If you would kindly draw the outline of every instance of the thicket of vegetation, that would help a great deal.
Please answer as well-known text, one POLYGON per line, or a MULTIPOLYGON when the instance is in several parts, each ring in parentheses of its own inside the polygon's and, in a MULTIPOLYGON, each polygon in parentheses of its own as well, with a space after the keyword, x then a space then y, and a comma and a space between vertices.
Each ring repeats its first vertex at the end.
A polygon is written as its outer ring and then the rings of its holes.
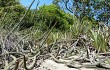
MULTIPOLYGON (((106 56, 109 58, 110 55, 108 55, 110 52, 110 26, 107 25, 110 24, 110 1, 108 0, 53 0, 53 4, 49 5, 44 5, 38 8, 39 1, 36 5, 36 9, 30 9, 35 0, 33 0, 32 4, 30 5, 28 9, 21 4, 20 4, 19 0, 0 0, 0 60, 1 65, 0 63, 0 69, 8 70, 12 69, 16 70, 20 68, 24 68, 27 70, 31 70, 35 67, 36 57, 41 55, 45 56, 47 54, 54 54, 55 57, 61 56, 61 58, 67 58, 71 56, 77 55, 78 56, 80 55, 79 61, 81 60, 88 61, 92 64, 94 64, 97 66, 99 65, 106 68, 109 68, 109 66, 106 67, 100 64, 103 62, 99 62, 100 58, 100 55, 106 56), (26 65, 29 63, 26 63, 27 59, 25 58, 33 59, 33 61, 29 66, 26 65), (93 52, 94 53, 96 54, 94 56, 93 52)), ((109 63, 110 59, 106 59, 105 63, 109 63)), ((74 59, 74 61, 76 60, 78 59, 74 59)), ((49 55, 49 56, 53 57, 50 55, 49 55)), ((50 57, 45 57, 48 58, 50 57)))

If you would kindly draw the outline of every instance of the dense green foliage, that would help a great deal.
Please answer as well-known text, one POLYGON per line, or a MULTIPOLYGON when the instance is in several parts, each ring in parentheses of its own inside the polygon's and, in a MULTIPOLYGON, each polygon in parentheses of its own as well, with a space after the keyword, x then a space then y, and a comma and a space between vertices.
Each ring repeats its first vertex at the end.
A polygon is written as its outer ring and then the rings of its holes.
POLYGON ((18 0, 9 0, 11 1, 7 0, 0 0, 0 6, 2 7, 13 6, 13 5, 20 4, 18 0))
MULTIPOLYGON (((75 23, 73 22, 77 20, 74 20, 74 18, 71 14, 67 13, 62 10, 56 5, 52 4, 53 5, 46 5, 39 7, 39 9, 38 10, 34 9, 35 10, 30 10, 26 16, 25 17, 21 24, 20 23, 19 29, 21 30, 32 27, 33 25, 36 28, 38 28, 42 30, 47 30, 47 29, 52 27, 55 23, 56 24, 55 27, 55 29, 64 30, 68 30, 71 26, 72 25, 75 23)), ((3 0, 5 1, 1 1, 1 8, 0 6, 1 11, 0 9, 1 14, 1 18, 3 17, 6 12, 6 19, 7 17, 10 21, 4 22, 6 23, 4 25, 2 24, 4 27, 5 28, 9 25, 10 25, 11 24, 12 26, 17 23, 27 10, 26 8, 19 3, 19 1, 13 0, 8 2, 7 0, 3 0), (9 22, 10 22, 10 24, 8 23, 9 22)), ((93 17, 85 16, 80 20, 83 20, 83 23, 88 22, 91 24, 92 22, 94 27, 94 23, 96 25, 97 23, 93 17)))
POLYGON ((55 28, 63 30, 65 30, 69 28, 69 25, 73 24, 73 20, 71 18, 72 16, 71 15, 66 13, 58 8, 57 6, 52 4, 52 5, 47 6, 49 5, 47 5, 41 6, 37 12, 37 14, 40 14, 39 18, 39 22, 41 20, 45 22, 47 26, 51 28, 54 24, 56 24, 55 27, 55 28), (70 17, 70 18, 69 19, 69 17, 70 17))
POLYGON ((21 16, 24 12, 24 10, 27 10, 18 2, 20 1, 14 0, 9 0, 11 1, 7 0, 2 0, 4 1, 1 0, 0 3, 0 11, 1 15, 5 13, 9 13, 8 14, 12 13, 16 15, 21 16))
POLYGON ((19 2, 19 1, 16 0, 10 0, 10 1, 9 0, 2 0, 0 1, 0 19, 5 21, 0 22, 2 23, 2 27, 7 29, 7 26, 9 28, 9 25, 10 25, 10 28, 12 28, 14 24, 15 25, 17 22, 19 22, 20 19, 23 15, 25 13, 26 9, 24 6, 21 5, 19 2), (5 20, 4 19, 5 19, 5 20))

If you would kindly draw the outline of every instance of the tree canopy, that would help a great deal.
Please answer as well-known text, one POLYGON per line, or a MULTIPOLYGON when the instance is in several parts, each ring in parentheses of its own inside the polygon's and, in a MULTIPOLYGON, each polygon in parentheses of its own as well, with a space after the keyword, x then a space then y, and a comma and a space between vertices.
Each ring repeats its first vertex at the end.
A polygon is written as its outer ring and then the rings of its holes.
POLYGON ((66 7, 66 10, 70 11, 72 13, 80 19, 81 19, 85 16, 91 17, 96 19, 97 20, 101 21, 106 22, 108 23, 110 19, 110 0, 53 0, 53 3, 61 8, 65 9, 66 7))

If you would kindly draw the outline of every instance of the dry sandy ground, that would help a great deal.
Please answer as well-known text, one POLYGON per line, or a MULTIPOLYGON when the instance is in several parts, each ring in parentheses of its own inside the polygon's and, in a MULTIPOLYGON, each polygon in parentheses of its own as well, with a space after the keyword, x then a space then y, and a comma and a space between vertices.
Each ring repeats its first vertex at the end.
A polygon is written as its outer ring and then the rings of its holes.
POLYGON ((68 67, 64 64, 56 63, 55 61, 47 59, 48 60, 46 60, 41 64, 39 68, 33 70, 96 70, 98 69, 86 68, 79 68, 81 69, 71 68, 68 67))

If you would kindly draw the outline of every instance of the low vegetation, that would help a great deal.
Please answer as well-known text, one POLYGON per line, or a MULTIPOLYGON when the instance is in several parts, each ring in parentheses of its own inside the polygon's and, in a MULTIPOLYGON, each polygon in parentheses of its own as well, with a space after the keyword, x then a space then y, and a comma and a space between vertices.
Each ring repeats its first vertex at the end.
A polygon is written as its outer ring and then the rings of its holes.
MULTIPOLYGON (((53 2, 53 4, 49 5, 44 5, 38 8, 37 9, 38 4, 35 9, 30 9, 35 0, 32 3, 27 10, 23 5, 22 6, 18 0, 1 0, 0 3, 0 70, 15 70, 19 69, 22 70, 24 69, 29 70, 38 69, 40 64, 39 64, 38 60, 42 61, 46 59, 53 59, 55 62, 62 63, 70 67, 76 68, 87 67, 93 68, 94 66, 100 68, 110 69, 110 26, 107 26, 105 22, 102 18, 104 18, 100 16, 104 13, 99 14, 100 18, 94 18, 92 11, 89 10, 88 5, 88 0, 86 2, 85 0, 81 2, 76 0, 74 0, 77 5, 81 8, 83 12, 81 14, 81 11, 76 8, 76 12, 72 13, 71 10, 73 9, 69 8, 68 9, 68 4, 65 0, 61 0, 64 5, 65 8, 66 6, 66 10, 61 8, 62 5, 58 5, 62 2, 55 0, 53 2), (88 7, 87 8, 86 10, 83 10, 79 5, 88 7), (75 63, 76 64, 71 64, 71 62, 75 63), (70 11, 71 13, 67 12, 70 11), (59 60, 62 59, 63 61, 59 60), (76 66, 74 65, 77 64, 76 66)), ((103 3, 102 0, 100 1, 95 2, 97 5, 101 3, 103 3)), ((94 5, 93 6, 94 10, 95 10, 99 9, 94 5)), ((108 19, 107 15, 109 15, 106 13, 105 17, 106 21, 108 19)), ((104 7, 104 8, 108 9, 108 7, 104 7)), ((107 5, 110 7, 109 3, 107 5)), ((91 4, 92 0, 90 0, 91 4)))

